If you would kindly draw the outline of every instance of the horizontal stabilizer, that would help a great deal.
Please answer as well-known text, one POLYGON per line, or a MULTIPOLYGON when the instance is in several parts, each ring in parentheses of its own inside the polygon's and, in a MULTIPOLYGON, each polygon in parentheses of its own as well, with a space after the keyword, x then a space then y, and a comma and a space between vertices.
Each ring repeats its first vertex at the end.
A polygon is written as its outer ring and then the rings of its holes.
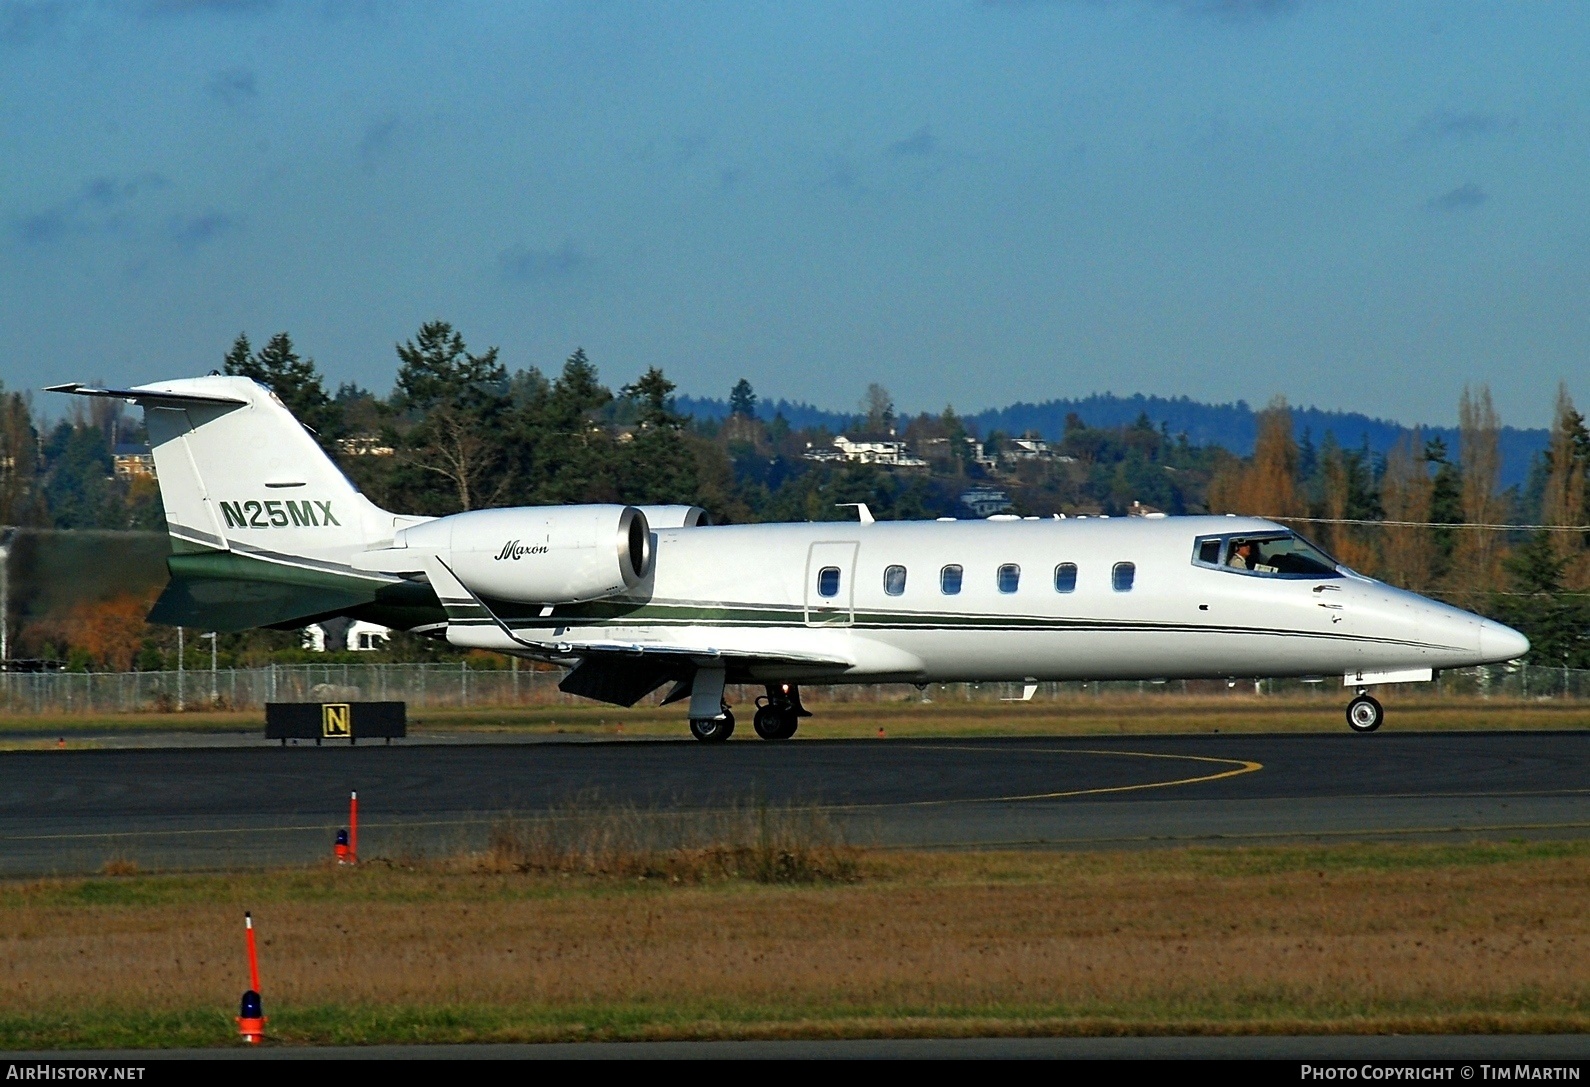
POLYGON ((230 552, 205 551, 174 554, 166 560, 172 579, 150 613, 150 621, 226 632, 258 627, 301 626, 328 616, 356 612, 372 621, 407 628, 441 621, 445 618, 428 584, 404 581, 393 582, 272 562, 230 552))
POLYGON ((178 406, 188 404, 210 405, 215 404, 243 405, 249 402, 241 398, 219 394, 167 391, 151 388, 113 389, 91 387, 80 383, 67 383, 61 385, 46 387, 45 391, 104 398, 112 398, 147 404, 178 406))
POLYGON ((373 601, 374 593, 367 591, 341 591, 318 585, 293 585, 280 582, 176 577, 172 579, 151 610, 148 619, 154 623, 230 632, 260 627, 301 626, 373 601))

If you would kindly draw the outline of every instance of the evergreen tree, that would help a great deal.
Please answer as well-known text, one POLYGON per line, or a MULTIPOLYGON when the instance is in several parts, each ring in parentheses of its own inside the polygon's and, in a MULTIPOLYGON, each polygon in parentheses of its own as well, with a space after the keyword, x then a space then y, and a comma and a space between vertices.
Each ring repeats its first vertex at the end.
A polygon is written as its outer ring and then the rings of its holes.
POLYGON ((499 349, 495 345, 479 356, 470 353, 461 334, 447 321, 431 321, 422 325, 416 337, 395 347, 401 364, 393 403, 401 411, 423 413, 443 403, 459 410, 478 411, 498 406, 509 392, 506 369, 498 360, 499 349))
POLYGON ((258 352, 251 353, 247 334, 240 333, 223 361, 226 374, 248 377, 271 390, 296 418, 313 432, 322 445, 328 447, 340 431, 341 412, 326 392, 321 375, 312 359, 301 358, 297 353, 287 332, 274 334, 258 352))
MULTIPOLYGON (((1429 520, 1439 525, 1454 525, 1463 523, 1461 470, 1450 459, 1444 441, 1437 436, 1426 443, 1424 458, 1433 470, 1429 506, 1429 520)), ((1452 556, 1456 545, 1456 532, 1449 528, 1436 528, 1431 531, 1434 550, 1432 570, 1433 577, 1438 580, 1443 579, 1451 567, 1452 556)))
MULTIPOLYGON (((461 334, 445 321, 432 321, 422 325, 416 337, 395 347, 401 364, 393 397, 394 406, 407 416, 407 426, 399 432, 403 463, 449 488, 450 494, 428 494, 425 504, 428 508, 467 510, 497 504, 513 486, 512 459, 505 420, 510 403, 507 375, 494 346, 478 356, 469 352, 461 334)), ((424 484, 415 478, 410 485, 424 489, 424 484)))
POLYGON ((240 332, 224 357, 223 372, 229 375, 241 375, 254 376, 249 373, 254 364, 251 344, 246 332, 240 332))
POLYGON ((1590 604, 1584 595, 1563 592, 1563 579, 1566 562, 1558 553, 1548 532, 1537 532, 1503 562, 1514 589, 1513 594, 1494 598, 1492 612, 1500 619, 1524 633, 1532 642, 1528 661, 1550 665, 1580 668, 1590 667, 1590 604))
POLYGON ((748 380, 742 377, 731 390, 729 400, 730 411, 732 415, 748 418, 754 418, 757 398, 751 385, 748 380))
POLYGON ((43 452, 47 467, 44 492, 55 528, 128 528, 127 515, 120 491, 114 480, 114 466, 110 450, 100 429, 87 423, 73 424, 63 420, 48 435, 43 452))
POLYGON ((588 413, 604 406, 612 400, 612 393, 600 384, 596 367, 591 363, 582 348, 577 348, 568 359, 558 379, 553 383, 548 401, 550 420, 555 427, 567 431, 583 430, 588 413))
POLYGON ((684 421, 674 410, 672 394, 676 386, 666 378, 660 369, 652 367, 634 383, 623 388, 620 394, 637 402, 639 421, 642 427, 664 427, 679 429, 684 421))
POLYGON ((674 411, 672 395, 675 387, 658 368, 652 367, 636 381, 621 390, 621 395, 637 403, 639 426, 626 446, 620 489, 623 500, 639 503, 693 503, 696 499, 698 477, 696 456, 683 432, 683 419, 674 411))
POLYGON ((595 414, 612 402, 612 393, 600 383, 598 372, 581 347, 570 355, 558 377, 548 385, 539 373, 516 386, 517 407, 513 455, 524 483, 518 492, 534 503, 592 502, 617 500, 613 478, 617 465, 611 433, 596 422, 595 414))

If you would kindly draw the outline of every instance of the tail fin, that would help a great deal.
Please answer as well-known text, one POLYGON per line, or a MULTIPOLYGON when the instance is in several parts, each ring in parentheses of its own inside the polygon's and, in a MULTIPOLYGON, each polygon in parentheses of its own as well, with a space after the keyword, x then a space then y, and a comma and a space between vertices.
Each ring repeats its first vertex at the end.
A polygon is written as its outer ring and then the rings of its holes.
POLYGON ((143 406, 173 550, 169 565, 174 579, 151 613, 152 621, 233 630, 256 626, 296 625, 375 601, 392 579, 351 568, 352 555, 392 539, 395 528, 414 522, 379 509, 359 492, 272 392, 245 377, 215 376, 161 382, 123 390, 60 386, 50 390, 130 400, 143 406))

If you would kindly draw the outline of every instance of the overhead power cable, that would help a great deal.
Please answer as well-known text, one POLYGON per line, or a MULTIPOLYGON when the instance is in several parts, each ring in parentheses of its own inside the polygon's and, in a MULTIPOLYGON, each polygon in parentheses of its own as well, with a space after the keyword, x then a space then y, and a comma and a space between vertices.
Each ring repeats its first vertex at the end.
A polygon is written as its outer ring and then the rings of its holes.
POLYGON ((1590 525, 1509 524, 1388 520, 1321 518, 1280 515, 1260 515, 1263 519, 1318 524, 1393 527, 1411 527, 1508 531, 1539 531, 1581 533, 1590 533, 1590 525))

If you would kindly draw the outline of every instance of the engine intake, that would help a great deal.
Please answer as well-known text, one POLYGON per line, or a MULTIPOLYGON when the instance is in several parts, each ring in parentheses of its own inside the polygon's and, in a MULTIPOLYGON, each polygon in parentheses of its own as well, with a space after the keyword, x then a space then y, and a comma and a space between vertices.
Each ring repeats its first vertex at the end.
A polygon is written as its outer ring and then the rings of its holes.
POLYGON ((547 507, 524 507, 464 512, 417 525, 397 533, 393 548, 434 550, 467 588, 480 595, 523 603, 576 603, 616 595, 634 587, 650 574, 653 556, 651 531, 644 513, 634 507, 617 505, 578 505, 547 507))

